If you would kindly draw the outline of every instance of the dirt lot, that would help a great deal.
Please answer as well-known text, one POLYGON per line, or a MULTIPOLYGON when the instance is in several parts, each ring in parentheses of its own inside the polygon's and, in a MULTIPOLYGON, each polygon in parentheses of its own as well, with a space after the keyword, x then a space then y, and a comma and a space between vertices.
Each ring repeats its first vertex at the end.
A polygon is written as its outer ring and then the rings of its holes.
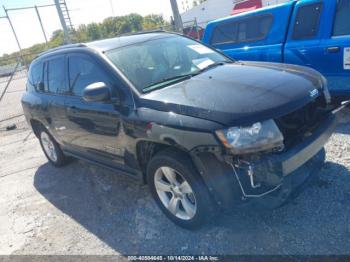
POLYGON ((3 119, 20 114, 19 98, 23 89, 24 80, 16 80, 0 105, 0 254, 167 254, 350 254, 350 122, 350 110, 343 114, 336 132, 326 146, 327 161, 320 173, 320 179, 308 188, 289 204, 273 211, 257 211, 249 209, 236 210, 233 214, 224 216, 214 224, 193 233, 176 227, 163 216, 153 202, 146 187, 137 185, 128 179, 81 161, 76 161, 62 169, 57 169, 48 164, 35 137, 27 127, 22 116, 5 121, 3 119), (4 126, 17 122, 17 130, 4 132, 4 126))

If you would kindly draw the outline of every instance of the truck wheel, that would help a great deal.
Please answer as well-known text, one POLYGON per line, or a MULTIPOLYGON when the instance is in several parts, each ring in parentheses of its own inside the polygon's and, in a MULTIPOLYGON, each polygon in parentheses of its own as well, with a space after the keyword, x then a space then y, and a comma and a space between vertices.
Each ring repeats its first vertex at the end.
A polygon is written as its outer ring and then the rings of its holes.
POLYGON ((207 188, 200 177, 189 158, 182 153, 170 150, 166 150, 155 155, 148 164, 147 173, 147 180, 151 193, 157 204, 166 216, 176 224, 187 229, 195 229, 206 223, 215 213, 214 205, 207 188))
POLYGON ((51 164, 55 166, 56 167, 61 167, 67 164, 68 163, 68 159, 63 153, 59 145, 46 129, 42 127, 39 132, 39 138, 40 144, 45 155, 51 164))

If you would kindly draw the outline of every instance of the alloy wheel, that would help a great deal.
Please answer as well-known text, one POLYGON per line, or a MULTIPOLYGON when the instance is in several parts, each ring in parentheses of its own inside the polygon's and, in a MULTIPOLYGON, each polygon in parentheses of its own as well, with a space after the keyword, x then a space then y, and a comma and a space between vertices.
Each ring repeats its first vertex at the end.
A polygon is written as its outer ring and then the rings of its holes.
POLYGON ((58 158, 57 155, 56 149, 54 144, 52 140, 49 135, 45 132, 41 132, 41 134, 40 136, 43 148, 48 157, 51 161, 56 162, 58 158))
POLYGON ((164 166, 157 169, 154 178, 154 182, 157 194, 162 203, 167 209, 171 213, 178 218, 184 220, 188 220, 192 219, 195 215, 197 210, 197 204, 196 200, 195 195, 190 185, 186 179, 177 171, 169 167, 164 166))

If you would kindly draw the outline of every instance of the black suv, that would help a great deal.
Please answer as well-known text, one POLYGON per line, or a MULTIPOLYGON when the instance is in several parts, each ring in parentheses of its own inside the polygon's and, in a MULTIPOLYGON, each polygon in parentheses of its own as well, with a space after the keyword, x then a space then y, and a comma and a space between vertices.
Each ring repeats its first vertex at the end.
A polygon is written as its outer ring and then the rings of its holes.
POLYGON ((325 156, 323 147, 335 128, 336 122, 335 112, 329 106, 330 99, 325 79, 313 69, 291 65, 250 62, 236 62, 215 50, 196 41, 181 35, 163 32, 153 32, 126 36, 83 44, 69 45, 46 52, 32 62, 28 75, 27 90, 22 99, 25 116, 39 140, 45 155, 54 166, 63 166, 71 156, 83 159, 132 177, 148 185, 155 200, 163 212, 178 225, 189 228, 197 227, 210 218, 219 209, 228 209, 246 202, 263 204, 272 207, 280 206, 296 187, 302 184, 324 160, 325 156))

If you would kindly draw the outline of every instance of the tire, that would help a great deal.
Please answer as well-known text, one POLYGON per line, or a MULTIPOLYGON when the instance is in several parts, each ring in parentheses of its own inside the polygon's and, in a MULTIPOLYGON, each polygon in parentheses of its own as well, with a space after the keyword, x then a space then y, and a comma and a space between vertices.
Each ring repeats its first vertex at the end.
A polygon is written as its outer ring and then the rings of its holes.
POLYGON ((51 164, 56 167, 61 167, 67 164, 68 164, 69 160, 64 154, 59 145, 52 136, 47 130, 46 128, 42 127, 41 127, 39 131, 39 135, 38 136, 40 143, 42 149, 45 155, 51 164))
POLYGON ((150 161, 147 168, 147 182, 153 197, 157 204, 164 214, 178 226, 188 229, 195 229, 200 227, 209 222, 216 212, 215 206, 207 188, 192 163, 191 159, 183 153, 172 150, 165 150, 155 155, 150 161))

